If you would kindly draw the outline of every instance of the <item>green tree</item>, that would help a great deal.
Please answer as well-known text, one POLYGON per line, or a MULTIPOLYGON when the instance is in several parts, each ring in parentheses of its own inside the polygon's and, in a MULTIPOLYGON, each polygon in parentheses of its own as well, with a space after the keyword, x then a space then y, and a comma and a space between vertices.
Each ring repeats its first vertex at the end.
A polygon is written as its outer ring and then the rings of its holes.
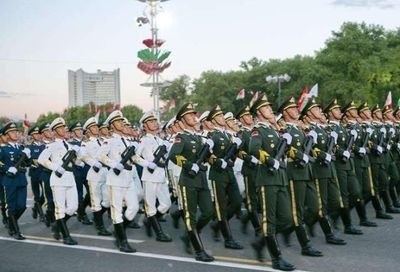
POLYGON ((121 108, 121 112, 123 113, 123 116, 127 118, 130 122, 134 124, 139 122, 140 119, 144 113, 143 110, 138 107, 134 105, 128 105, 121 108))

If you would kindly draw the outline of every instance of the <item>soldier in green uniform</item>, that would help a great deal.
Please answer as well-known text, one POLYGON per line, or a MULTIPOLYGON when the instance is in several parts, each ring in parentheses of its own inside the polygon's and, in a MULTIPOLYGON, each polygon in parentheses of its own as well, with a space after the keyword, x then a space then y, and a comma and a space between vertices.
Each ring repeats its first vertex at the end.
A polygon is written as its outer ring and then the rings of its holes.
POLYGON ((276 237, 277 231, 283 231, 293 226, 290 207, 290 198, 288 190, 288 184, 284 167, 284 163, 286 150, 286 144, 290 145, 292 137, 287 133, 280 137, 277 131, 273 128, 272 124, 277 124, 271 107, 271 103, 264 97, 260 97, 253 105, 251 109, 252 114, 257 118, 258 122, 254 127, 251 133, 249 144, 249 154, 255 157, 259 160, 259 165, 257 168, 255 183, 259 193, 262 218, 262 236, 257 241, 252 243, 252 247, 256 251, 257 257, 261 262, 264 259, 263 250, 266 244, 272 260, 272 268, 285 271, 292 271, 296 267, 283 259, 276 237), (277 153, 283 151, 280 158, 277 153))
POLYGON ((391 105, 385 105, 382 112, 386 129, 388 134, 387 139, 387 146, 386 144, 387 156, 386 154, 388 172, 390 180, 389 181, 389 193, 392 203, 395 208, 400 208, 400 203, 397 195, 396 188, 399 182, 400 178, 398 166, 397 161, 398 163, 399 152, 398 154, 397 148, 398 138, 400 133, 399 132, 395 125, 395 120, 392 109, 391 105))
POLYGON ((389 186, 389 181, 387 164, 388 160, 387 155, 387 138, 389 133, 384 125, 382 115, 382 111, 378 104, 377 104, 371 109, 373 121, 372 123, 375 128, 371 138, 371 143, 370 145, 372 150, 370 160, 371 158, 372 173, 374 181, 376 188, 378 188, 379 194, 382 199, 384 203, 385 207, 387 213, 400 213, 399 209, 393 207, 390 199, 388 190, 389 186))
MULTIPOLYGON (((201 137, 196 133, 194 129, 197 124, 195 113, 192 103, 187 103, 182 106, 177 115, 176 119, 180 121, 185 127, 184 131, 176 135, 175 139, 169 154, 169 159, 178 166, 182 168, 182 170, 179 181, 180 191, 183 207, 184 221, 188 235, 196 254, 195 259, 204 262, 210 262, 215 259, 205 252, 199 233, 205 225, 206 226, 213 216, 213 210, 210 192, 207 184, 206 171, 203 164, 198 161, 203 146, 201 137), (197 208, 200 207, 201 215, 197 219, 197 208)), ((208 139, 206 143, 211 150, 214 144, 212 140, 208 139)))
POLYGON ((287 171, 287 175, 289 182, 294 228, 297 238, 302 248, 301 255, 317 257, 323 256, 322 252, 313 248, 305 229, 305 209, 307 206, 308 214, 317 219, 318 211, 317 192, 312 177, 312 170, 310 160, 310 156, 311 148, 307 150, 308 146, 315 144, 316 135, 316 131, 311 131, 306 135, 299 121, 299 113, 296 102, 294 97, 290 97, 279 107, 278 112, 282 114, 287 126, 285 131, 290 134, 293 138, 290 150, 288 156, 287 171))
POLYGON ((214 130, 209 133, 209 137, 215 144, 213 149, 213 153, 209 161, 211 166, 210 169, 209 178, 211 181, 213 190, 216 218, 218 223, 213 225, 214 237, 216 237, 215 232, 221 231, 225 241, 224 244, 226 248, 235 249, 241 249, 244 247, 236 241, 234 239, 230 228, 229 221, 238 211, 241 207, 242 200, 232 168, 234 163, 232 158, 227 158, 227 153, 233 144, 240 146, 242 141, 236 137, 231 141, 225 129, 225 120, 223 112, 218 105, 211 109, 207 119, 212 122, 214 126, 214 130))
MULTIPOLYGON (((336 99, 333 99, 323 111, 328 115, 330 131, 335 131, 338 136, 337 139, 335 155, 336 156, 335 165, 337 173, 343 206, 340 210, 340 215, 344 225, 344 233, 348 234, 359 235, 363 232, 352 225, 350 213, 350 204, 361 200, 361 193, 358 187, 358 182, 354 168, 354 163, 351 157, 352 146, 349 139, 356 136, 357 132, 353 129, 349 134, 340 122, 342 116, 341 111, 341 106, 338 104, 336 99)), ((338 215, 332 215, 335 219, 338 215)))
POLYGON ((243 160, 242 173, 244 178, 245 190, 245 206, 247 210, 247 214, 243 215, 241 219, 242 225, 242 231, 246 233, 247 223, 250 221, 255 231, 256 235, 261 234, 261 224, 258 216, 259 204, 256 188, 256 182, 257 166, 258 162, 257 158, 253 156, 248 154, 249 150, 249 144, 251 135, 251 131, 253 128, 254 123, 252 115, 251 115, 249 106, 244 106, 236 115, 236 119, 238 119, 242 125, 242 126, 238 134, 242 141, 239 152, 238 156, 243 160))
MULTIPOLYGON (((370 200, 371 201, 376 213, 376 218, 381 219, 393 219, 393 217, 385 213, 382 207, 379 197, 379 190, 373 176, 371 161, 371 156, 374 156, 374 150, 370 148, 370 144, 372 143, 373 139, 374 126, 371 123, 372 118, 370 109, 367 102, 365 102, 360 104, 358 108, 358 114, 361 119, 361 125, 363 129, 362 134, 363 134, 362 138, 366 137, 365 133, 369 134, 368 135, 368 143, 366 149, 367 159, 363 159, 363 168, 368 168, 368 174, 364 171, 360 173, 356 166, 356 172, 357 176, 362 176, 362 178, 358 178, 362 181, 363 195, 364 200, 367 204, 370 200), (364 176, 367 175, 367 177, 364 176)), ((357 160, 354 161, 357 163, 357 160)))
POLYGON ((312 150, 313 156, 316 161, 312 165, 313 180, 314 180, 317 194, 312 194, 308 197, 317 197, 317 199, 312 202, 318 202, 318 212, 317 217, 306 208, 305 217, 305 221, 308 226, 312 227, 316 221, 318 221, 325 236, 326 242, 330 244, 341 245, 346 245, 345 241, 335 236, 329 223, 327 215, 330 213, 338 213, 340 208, 343 204, 340 196, 340 192, 336 174, 336 170, 332 158, 334 141, 336 132, 329 132, 326 127, 326 121, 319 104, 312 98, 306 105, 302 111, 301 116, 304 123, 316 132, 317 140, 312 150))
MULTIPOLYGON (((393 112, 395 127, 397 132, 396 135, 395 141, 396 143, 394 155, 394 159, 396 160, 398 166, 399 164, 400 166, 400 108, 398 107, 397 106, 393 112)), ((398 182, 396 189, 398 196, 400 193, 400 182, 398 182)))
POLYGON ((369 135, 365 128, 358 122, 360 118, 358 114, 358 111, 354 101, 350 101, 343 109, 343 116, 345 116, 347 120, 347 128, 350 130, 354 130, 357 132, 357 136, 354 142, 353 150, 354 152, 354 157, 353 155, 355 171, 359 184, 355 188, 360 191, 357 194, 361 196, 354 204, 359 217, 361 226, 370 227, 376 227, 377 224, 368 220, 365 205, 364 199, 369 199, 371 192, 371 178, 369 174, 370 169, 369 166, 370 165, 368 156, 367 155, 367 147, 369 135))

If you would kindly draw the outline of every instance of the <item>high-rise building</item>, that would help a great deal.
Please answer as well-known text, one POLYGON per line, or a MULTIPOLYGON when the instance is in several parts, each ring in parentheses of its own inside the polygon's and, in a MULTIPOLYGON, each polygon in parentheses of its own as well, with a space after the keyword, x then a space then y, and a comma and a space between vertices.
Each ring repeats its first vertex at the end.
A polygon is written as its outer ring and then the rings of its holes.
POLYGON ((120 104, 120 74, 119 69, 109 72, 98 70, 97 73, 89 73, 85 72, 81 69, 74 71, 68 70, 69 98, 69 107, 82 106, 92 102, 96 105, 103 105, 107 103, 120 104))

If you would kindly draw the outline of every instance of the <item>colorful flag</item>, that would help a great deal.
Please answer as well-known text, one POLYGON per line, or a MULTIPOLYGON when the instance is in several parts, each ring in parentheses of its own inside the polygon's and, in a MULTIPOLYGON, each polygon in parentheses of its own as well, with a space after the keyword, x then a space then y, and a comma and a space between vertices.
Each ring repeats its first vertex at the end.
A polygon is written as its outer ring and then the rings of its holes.
POLYGON ((302 103, 302 107, 298 110, 302 111, 308 102, 312 97, 317 97, 318 95, 318 83, 314 85, 309 92, 302 103))
POLYGON ((244 99, 245 97, 245 89, 240 89, 242 90, 239 90, 238 94, 237 92, 236 100, 244 99))
POLYGON ((308 87, 304 87, 304 88, 300 97, 298 101, 298 105, 297 105, 300 110, 304 108, 303 103, 305 99, 308 94, 308 91, 309 93, 308 87))
POLYGON ((250 107, 256 102, 259 96, 259 92, 257 91, 255 91, 250 102, 250 107))

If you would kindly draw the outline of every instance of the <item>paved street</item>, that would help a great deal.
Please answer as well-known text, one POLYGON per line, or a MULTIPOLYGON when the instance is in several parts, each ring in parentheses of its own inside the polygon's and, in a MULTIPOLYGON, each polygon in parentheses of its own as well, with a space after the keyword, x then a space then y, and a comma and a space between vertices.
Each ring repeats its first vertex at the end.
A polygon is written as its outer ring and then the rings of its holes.
MULTIPOLYGON (((203 241, 207 250, 215 256, 218 261, 208 264, 196 262, 191 256, 184 253, 179 237, 181 232, 172 228, 170 218, 162 224, 164 228, 175 240, 171 243, 160 243, 146 237, 145 233, 143 228, 138 230, 129 229, 128 234, 131 244, 139 251, 134 254, 124 254, 118 251, 114 246, 112 237, 98 237, 93 226, 83 226, 75 218, 71 218, 68 223, 73 237, 79 242, 78 246, 70 247, 52 239, 50 230, 41 223, 34 221, 31 216, 31 208, 28 208, 21 220, 21 229, 28 239, 24 241, 16 241, 10 238, 2 225, 0 229, 0 272, 8 272, 87 271, 141 271, 145 272, 160 271, 184 271, 199 272, 208 269, 215 271, 273 271, 269 262, 260 263, 255 260, 250 244, 253 237, 251 229, 247 234, 241 234, 239 222, 234 218, 231 223, 235 237, 244 244, 245 249, 237 251, 226 250, 221 242, 217 243, 212 240, 209 227, 202 233, 203 241)), ((338 233, 348 242, 348 246, 332 246, 325 244, 319 228, 317 228, 317 236, 312 240, 315 247, 323 251, 325 256, 321 258, 304 257, 300 255, 300 248, 293 234, 292 245, 289 249, 282 245, 282 250, 286 259, 294 263, 299 270, 324 272, 335 271, 361 271, 365 272, 380 271, 395 272, 399 271, 400 261, 398 254, 400 250, 400 216, 396 216, 394 220, 387 221, 377 220, 379 228, 362 228, 366 235, 358 236, 351 236, 338 233)), ((111 230, 111 223, 107 218, 106 222, 111 230)), ((28 199, 28 205, 32 206, 32 200, 28 199)), ((368 211, 372 215, 371 206, 368 211)))

